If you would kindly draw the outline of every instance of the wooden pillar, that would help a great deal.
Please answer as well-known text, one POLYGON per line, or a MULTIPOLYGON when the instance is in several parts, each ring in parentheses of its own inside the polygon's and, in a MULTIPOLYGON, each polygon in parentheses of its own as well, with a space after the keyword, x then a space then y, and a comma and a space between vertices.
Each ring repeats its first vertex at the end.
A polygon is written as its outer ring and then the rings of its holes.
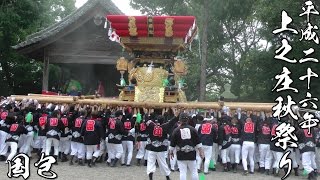
POLYGON ((46 50, 44 50, 44 56, 43 73, 42 86, 42 90, 48 91, 46 90, 48 90, 49 82, 48 83, 49 79, 49 58, 46 50))

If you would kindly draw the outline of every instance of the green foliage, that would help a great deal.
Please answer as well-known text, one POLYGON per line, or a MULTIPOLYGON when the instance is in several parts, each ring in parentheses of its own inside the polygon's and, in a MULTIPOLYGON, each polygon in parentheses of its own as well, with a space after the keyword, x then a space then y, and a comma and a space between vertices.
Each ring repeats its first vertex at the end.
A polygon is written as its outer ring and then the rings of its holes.
POLYGON ((3 0, 0 8, 0 85, 0 95, 19 94, 24 94, 30 92, 36 92, 41 89, 42 69, 42 65, 40 63, 17 54, 11 47, 12 46, 17 44, 25 39, 27 35, 31 34, 52 24, 56 21, 70 14, 75 8, 74 4, 76 0, 3 0))
MULTIPOLYGON (((224 83, 232 83, 231 91, 237 96, 239 96, 239 101, 247 101, 272 102, 278 93, 270 92, 277 82, 274 77, 282 72, 282 66, 288 67, 292 73, 291 77, 294 81, 292 86, 298 88, 302 92, 294 96, 300 98, 305 97, 307 82, 298 80, 300 76, 306 75, 307 67, 312 67, 313 72, 320 73, 320 66, 311 63, 299 64, 291 64, 274 59, 275 52, 281 45, 281 39, 287 36, 293 49, 288 55, 289 58, 293 58, 300 59, 304 57, 303 51, 313 47, 316 52, 311 56, 320 60, 316 44, 312 42, 300 41, 301 35, 294 35, 286 33, 279 35, 271 34, 274 29, 280 28, 281 24, 281 11, 285 9, 294 21, 289 26, 299 31, 306 28, 306 17, 298 17, 302 10, 303 2, 296 0, 285 0, 281 1, 271 0, 211 0, 205 5, 209 7, 208 38, 208 58, 206 70, 207 72, 207 100, 216 99, 223 90, 224 83)), ((196 16, 200 32, 202 31, 203 15, 201 6, 204 1, 190 0, 155 0, 151 1, 143 0, 131 0, 131 4, 134 8, 139 9, 144 13, 152 15, 191 15, 196 16)), ((185 53, 189 67, 189 73, 186 78, 188 86, 187 95, 190 100, 194 100, 198 98, 199 94, 200 64, 200 46, 198 41, 194 41, 191 52, 185 53)), ((320 85, 315 77, 311 83, 311 93, 315 96, 320 93, 320 85)), ((320 22, 319 16, 311 16, 312 23, 319 26, 320 22)), ((319 1, 313 1, 317 9, 320 11, 319 1)))

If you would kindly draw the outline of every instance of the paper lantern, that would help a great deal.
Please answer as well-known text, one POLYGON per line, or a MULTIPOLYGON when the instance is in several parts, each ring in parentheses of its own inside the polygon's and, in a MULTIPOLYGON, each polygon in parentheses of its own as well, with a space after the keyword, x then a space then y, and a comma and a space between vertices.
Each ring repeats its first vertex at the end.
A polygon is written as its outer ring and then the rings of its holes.
POLYGON ((184 62, 180 59, 177 59, 174 63, 174 72, 180 74, 185 74, 186 72, 186 66, 184 62))
POLYGON ((123 57, 122 57, 117 60, 117 64, 116 67, 118 71, 126 71, 128 67, 128 61, 123 57))

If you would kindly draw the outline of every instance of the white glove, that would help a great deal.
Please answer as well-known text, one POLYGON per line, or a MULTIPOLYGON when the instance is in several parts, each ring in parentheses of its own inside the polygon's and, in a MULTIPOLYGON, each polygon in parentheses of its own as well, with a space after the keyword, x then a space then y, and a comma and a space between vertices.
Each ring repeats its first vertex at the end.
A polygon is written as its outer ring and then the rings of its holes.
POLYGON ((106 136, 105 141, 108 142, 108 137, 107 138, 106 136))
POLYGON ((132 128, 129 132, 129 133, 134 134, 135 132, 135 128, 132 128))
POLYGON ((223 149, 222 148, 222 146, 219 146, 219 150, 223 149))

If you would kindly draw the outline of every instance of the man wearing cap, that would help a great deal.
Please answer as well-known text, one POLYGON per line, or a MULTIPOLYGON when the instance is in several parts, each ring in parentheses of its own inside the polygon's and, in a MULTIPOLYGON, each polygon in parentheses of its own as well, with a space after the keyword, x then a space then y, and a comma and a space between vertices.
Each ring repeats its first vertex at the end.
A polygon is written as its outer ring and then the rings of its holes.
MULTIPOLYGON (((148 153, 146 149, 147 142, 148 136, 146 129, 147 128, 145 118, 143 118, 143 121, 139 123, 136 123, 135 128, 136 128, 137 138, 137 147, 138 151, 136 157, 137 161, 137 165, 140 166, 142 158, 143 160, 144 158, 144 165, 147 166, 147 161, 148 153)), ((134 116, 136 116, 135 114, 134 116)))
MULTIPOLYGON (((164 116, 159 116, 161 117, 154 120, 155 121, 149 120, 147 123, 147 131, 149 135, 149 137, 147 143, 148 154, 147 169, 147 173, 149 177, 149 180, 153 180, 153 173, 155 172, 156 168, 156 160, 158 163, 162 173, 165 173, 166 179, 170 180, 169 176, 171 172, 165 159, 167 151, 168 142, 167 138, 170 128, 174 126, 178 120, 178 115, 179 111, 173 110, 174 112, 174 116, 169 122, 162 124, 164 120, 164 116)), ((147 112, 144 113, 147 114, 147 112)))
MULTIPOLYGON (((56 110, 52 112, 51 116, 47 121, 45 126, 46 136, 47 136, 46 143, 46 149, 45 154, 46 156, 50 155, 51 147, 53 143, 54 149, 54 155, 55 159, 57 160, 58 156, 59 152, 59 145, 60 135, 61 133, 64 129, 65 128, 63 123, 60 118, 60 115, 58 110, 56 110)), ((57 162, 56 160, 56 164, 57 164, 57 162)))
POLYGON ((222 112, 221 115, 221 125, 219 126, 218 133, 218 141, 221 157, 222 163, 224 167, 224 171, 226 172, 230 170, 231 169, 230 158, 229 154, 231 143, 231 130, 229 124, 231 117, 229 116, 224 112, 222 112))
POLYGON ((123 153, 122 138, 123 135, 128 135, 128 133, 129 132, 125 131, 124 126, 121 120, 122 120, 123 116, 123 112, 121 110, 117 110, 115 113, 115 118, 111 117, 108 122, 107 128, 108 130, 107 134, 109 149, 110 154, 108 154, 109 156, 107 163, 111 163, 110 164, 111 167, 115 167, 117 163, 122 156, 123 153))
POLYGON ((255 151, 256 133, 257 129, 256 125, 252 120, 251 118, 247 118, 242 129, 242 142, 243 140, 242 147, 242 162, 244 170, 244 175, 247 175, 248 173, 247 158, 249 158, 250 168, 250 174, 253 174, 254 172, 254 155, 255 151))
MULTIPOLYGON (((208 175, 208 171, 211 158, 212 154, 212 147, 214 140, 214 139, 217 135, 218 132, 217 132, 212 123, 213 117, 209 118, 204 118, 204 120, 200 127, 199 126, 198 133, 200 141, 202 144, 202 148, 204 152, 205 161, 204 166, 204 173, 208 175)), ((202 162, 202 158, 199 156, 197 156, 197 167, 200 171, 200 169, 202 162)))
POLYGON ((196 152, 199 151, 200 157, 203 158, 204 154, 202 149, 202 145, 200 140, 196 129, 189 125, 188 126, 189 117, 186 113, 182 113, 179 118, 181 125, 177 128, 174 131, 171 138, 170 151, 171 158, 174 155, 172 151, 176 148, 177 153, 178 165, 180 172, 180 180, 186 180, 187 178, 187 170, 189 169, 191 172, 191 179, 194 180, 199 180, 196 161, 196 152))
POLYGON ((127 114, 127 117, 123 119, 124 130, 129 134, 127 135, 122 136, 122 140, 123 152, 121 159, 121 165, 124 166, 124 165, 129 166, 131 165, 132 156, 133 152, 133 145, 135 140, 134 133, 131 131, 134 127, 136 119, 136 115, 134 118, 131 114, 127 114), (126 154, 127 154, 127 158, 126 159, 126 154), (126 160, 126 163, 125 161, 126 160))

